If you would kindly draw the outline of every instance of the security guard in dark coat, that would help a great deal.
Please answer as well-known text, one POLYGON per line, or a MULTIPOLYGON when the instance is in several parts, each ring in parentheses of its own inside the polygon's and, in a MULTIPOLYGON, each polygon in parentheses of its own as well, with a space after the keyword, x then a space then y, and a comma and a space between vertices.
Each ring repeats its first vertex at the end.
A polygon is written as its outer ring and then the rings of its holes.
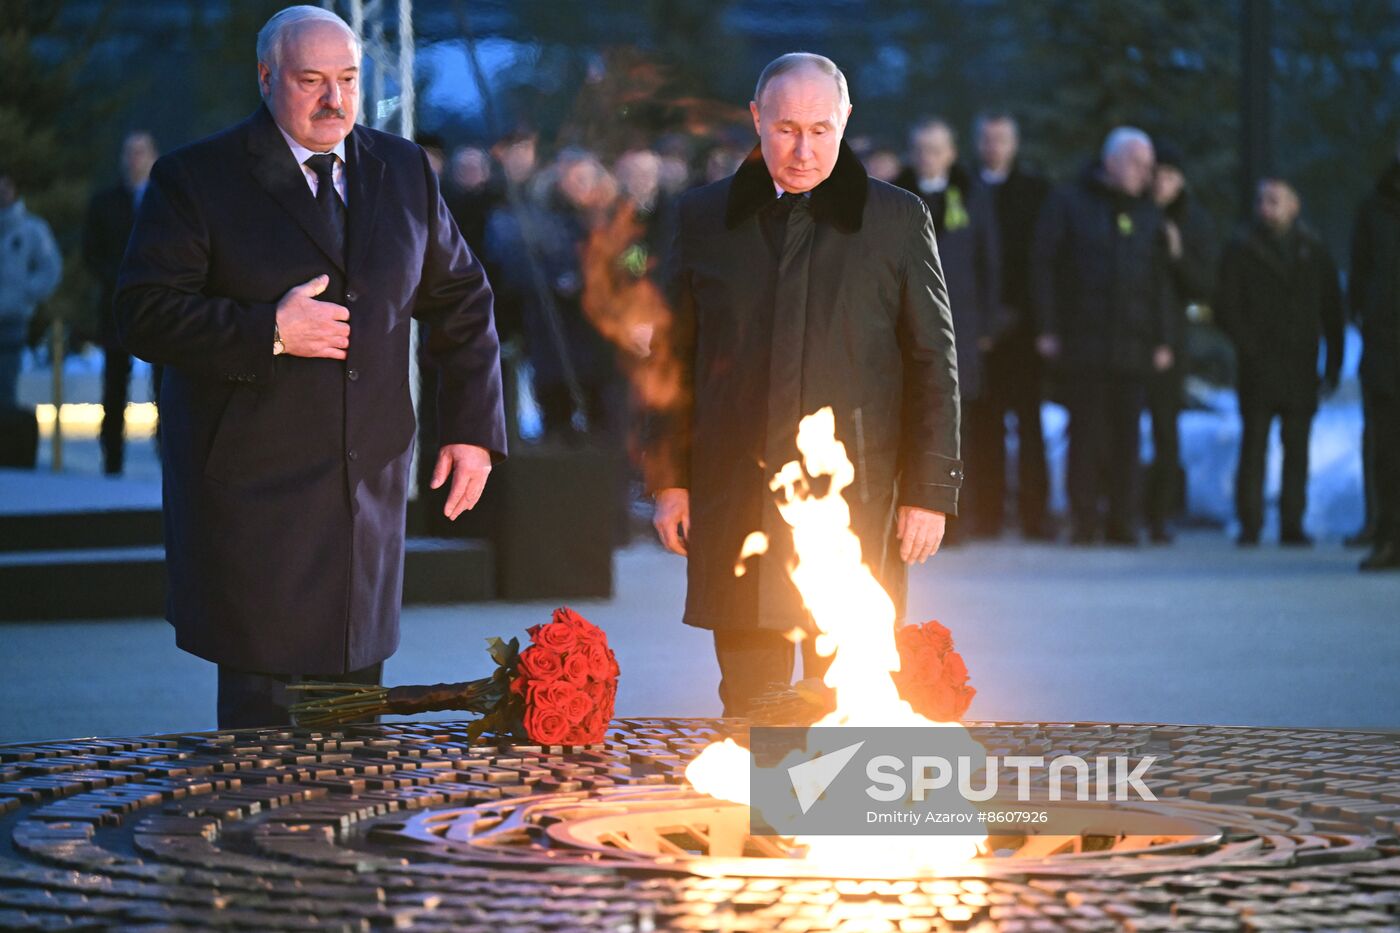
POLYGON ((1336 388, 1342 361, 1344 318, 1337 266, 1322 241, 1299 221, 1300 202, 1292 187, 1281 179, 1267 179, 1259 184, 1254 222, 1234 236, 1223 254, 1214 308, 1221 326, 1235 345, 1238 362, 1238 392, 1242 434, 1235 492, 1241 546, 1257 545, 1263 521, 1263 489, 1269 429, 1274 416, 1280 419, 1283 461, 1280 507, 1281 543, 1292 547, 1312 544, 1303 527, 1307 489, 1309 436, 1319 396, 1336 388), (1325 371, 1320 382, 1317 366, 1320 337, 1326 344, 1325 371))

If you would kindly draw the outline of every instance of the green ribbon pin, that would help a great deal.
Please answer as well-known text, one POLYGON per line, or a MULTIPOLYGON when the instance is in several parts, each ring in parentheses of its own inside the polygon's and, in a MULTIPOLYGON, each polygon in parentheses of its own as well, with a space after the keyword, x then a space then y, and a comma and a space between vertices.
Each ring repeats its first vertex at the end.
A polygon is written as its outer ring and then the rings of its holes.
POLYGON ((1117 225, 1120 235, 1127 237, 1132 235, 1134 231, 1134 225, 1131 216, 1125 212, 1120 212, 1117 216, 1117 225))
POLYGON ((965 207, 961 193, 958 188, 949 186, 946 190, 944 226, 946 231, 952 231, 964 228, 970 225, 970 217, 965 207))

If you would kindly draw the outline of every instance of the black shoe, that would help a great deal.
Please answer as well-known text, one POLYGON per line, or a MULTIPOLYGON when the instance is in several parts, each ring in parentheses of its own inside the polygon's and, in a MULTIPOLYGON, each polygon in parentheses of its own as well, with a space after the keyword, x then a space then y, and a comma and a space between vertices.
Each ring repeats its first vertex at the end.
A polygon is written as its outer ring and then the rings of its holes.
POLYGON ((1250 548, 1259 546, 1259 536, 1258 532, 1240 532, 1236 539, 1237 546, 1243 548, 1250 548))
POLYGON ((1314 540, 1303 531, 1294 529, 1282 532, 1280 539, 1280 545, 1284 547, 1293 548, 1311 548, 1314 544, 1314 540))
POLYGON ((1072 531, 1069 542, 1072 546, 1081 547, 1087 547, 1096 544, 1097 540, 1097 536, 1094 532, 1084 529, 1076 529, 1072 531))
POLYGON ((1163 526, 1153 526, 1149 532, 1149 539, 1152 544, 1157 545, 1169 545, 1173 543, 1173 535, 1163 526))
POLYGON ((1400 570, 1400 550, 1394 543, 1385 542, 1377 545, 1373 551, 1359 564, 1359 569, 1364 572, 1379 571, 1400 570))
POLYGON ((1109 546, 1134 548, 1139 546, 1140 542, 1137 533, 1123 530, 1109 531, 1105 537, 1105 541, 1109 546))

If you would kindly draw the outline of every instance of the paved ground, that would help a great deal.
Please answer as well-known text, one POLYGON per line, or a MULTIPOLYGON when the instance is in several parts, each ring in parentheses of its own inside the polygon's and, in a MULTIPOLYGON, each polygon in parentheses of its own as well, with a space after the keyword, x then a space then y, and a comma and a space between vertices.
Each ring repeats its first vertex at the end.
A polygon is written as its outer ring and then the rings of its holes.
MULTIPOLYGON (((1187 535, 1171 549, 1075 550, 1010 543, 978 544, 946 552, 914 574, 910 604, 914 618, 936 617, 952 628, 979 691, 968 716, 987 719, 1153 721, 1216 724, 1400 728, 1400 576, 1363 577, 1354 571, 1356 555, 1332 546, 1311 552, 1239 552, 1215 532, 1187 535)), ((150 620, 0 625, 0 741, 214 727, 212 666, 179 652, 164 621, 150 620)), ((706 634, 678 624, 684 579, 681 562, 646 544, 618 554, 618 596, 612 601, 578 603, 578 608, 608 630, 624 667, 618 709, 621 714, 717 715, 716 671, 706 634)), ((385 668, 389 683, 425 683, 472 678, 490 672, 482 640, 495 633, 508 636, 547 616, 550 604, 492 604, 408 610, 401 649, 385 668)))

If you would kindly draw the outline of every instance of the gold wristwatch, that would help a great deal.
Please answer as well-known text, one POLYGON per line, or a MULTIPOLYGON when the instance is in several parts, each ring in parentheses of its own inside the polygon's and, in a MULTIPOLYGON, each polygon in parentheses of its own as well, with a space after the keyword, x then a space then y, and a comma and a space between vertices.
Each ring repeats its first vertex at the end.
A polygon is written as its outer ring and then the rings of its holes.
POLYGON ((285 351, 285 346, 280 336, 280 331, 277 325, 274 325, 273 356, 282 355, 285 351))

